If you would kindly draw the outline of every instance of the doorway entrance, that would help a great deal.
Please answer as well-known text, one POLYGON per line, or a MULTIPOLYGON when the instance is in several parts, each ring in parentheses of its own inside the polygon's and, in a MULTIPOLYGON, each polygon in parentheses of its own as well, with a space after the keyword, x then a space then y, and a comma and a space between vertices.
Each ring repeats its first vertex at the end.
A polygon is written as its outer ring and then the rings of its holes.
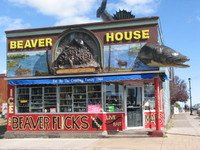
POLYGON ((128 128, 143 127, 143 112, 142 107, 143 91, 143 87, 128 87, 127 90, 127 126, 128 128))

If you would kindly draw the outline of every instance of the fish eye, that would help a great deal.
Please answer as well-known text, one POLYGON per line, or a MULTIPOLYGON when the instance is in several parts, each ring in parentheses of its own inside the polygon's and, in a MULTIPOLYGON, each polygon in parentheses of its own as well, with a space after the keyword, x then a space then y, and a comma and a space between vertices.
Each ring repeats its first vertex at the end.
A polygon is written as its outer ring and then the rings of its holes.
POLYGON ((178 56, 180 54, 178 53, 172 53, 173 56, 178 56))

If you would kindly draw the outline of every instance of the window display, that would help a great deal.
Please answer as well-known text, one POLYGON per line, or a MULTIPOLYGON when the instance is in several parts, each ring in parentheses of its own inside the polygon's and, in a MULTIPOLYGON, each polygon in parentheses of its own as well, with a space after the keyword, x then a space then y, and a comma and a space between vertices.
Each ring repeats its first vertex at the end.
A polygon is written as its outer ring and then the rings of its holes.
POLYGON ((155 84, 145 83, 144 88, 144 100, 143 104, 145 108, 145 110, 155 110, 155 96, 154 89, 154 85, 155 84))
POLYGON ((86 112, 87 110, 87 105, 86 107, 87 103, 86 91, 86 87, 85 85, 83 86, 74 86, 74 94, 73 96, 74 100, 73 105, 74 103, 74 112, 86 112))
POLYGON ((17 89, 17 96, 18 94, 17 100, 17 104, 19 114, 20 113, 25 113, 29 112, 29 88, 23 87, 21 87, 17 89))
POLYGON ((101 112, 102 110, 102 95, 101 84, 96 84, 92 85, 73 85, 47 86, 43 86, 17 87, 17 109, 18 113, 41 113, 72 112, 88 112, 92 113, 97 112, 101 112))
POLYGON ((92 113, 95 112, 101 112, 102 110, 102 98, 101 85, 99 84, 95 85, 88 85, 88 112, 92 113))
POLYGON ((59 87, 59 92, 60 108, 60 112, 71 112, 73 111, 73 107, 72 92, 72 86, 63 86, 59 87))
POLYGON ((108 112, 118 112, 123 111, 123 86, 118 84, 108 84, 110 85, 106 85, 106 89, 105 98, 106 102, 105 103, 105 111, 108 112))
POLYGON ((44 111, 45 113, 49 112, 47 113, 52 113, 56 111, 57 107, 57 102, 56 91, 56 87, 44 87, 44 111))
POLYGON ((31 104, 30 106, 31 110, 29 111, 37 113, 43 112, 43 97, 42 92, 43 94, 43 89, 40 87, 35 87, 31 88, 31 104))

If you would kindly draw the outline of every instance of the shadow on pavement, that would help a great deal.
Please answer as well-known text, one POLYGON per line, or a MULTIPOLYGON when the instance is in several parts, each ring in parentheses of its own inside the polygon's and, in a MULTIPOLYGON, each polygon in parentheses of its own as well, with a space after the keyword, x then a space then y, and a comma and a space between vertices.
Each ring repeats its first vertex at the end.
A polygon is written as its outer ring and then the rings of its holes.
POLYGON ((4 138, 4 134, 6 131, 6 125, 0 125, 0 139, 4 138))
POLYGON ((196 117, 193 119, 200 119, 200 117, 196 117))
POLYGON ((3 118, 0 118, 0 139, 4 138, 4 135, 6 131, 6 127, 7 119, 3 118))

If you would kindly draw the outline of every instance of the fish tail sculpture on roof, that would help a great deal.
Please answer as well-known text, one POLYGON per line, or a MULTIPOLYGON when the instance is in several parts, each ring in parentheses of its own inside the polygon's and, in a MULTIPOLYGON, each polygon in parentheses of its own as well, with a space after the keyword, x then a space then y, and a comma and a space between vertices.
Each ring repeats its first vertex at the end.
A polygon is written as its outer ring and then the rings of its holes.
POLYGON ((98 18, 102 18, 103 21, 107 21, 118 20, 124 19, 135 18, 135 15, 132 14, 131 11, 129 12, 125 10, 120 10, 113 15, 113 16, 107 12, 106 8, 107 2, 107 0, 102 0, 101 6, 99 7, 96 13, 96 15, 98 18))
POLYGON ((184 63, 190 60, 189 58, 174 50, 164 45, 154 44, 147 43, 149 44, 145 44, 141 49, 137 57, 143 63, 149 66, 158 67, 171 67, 186 68, 190 66, 184 63))

